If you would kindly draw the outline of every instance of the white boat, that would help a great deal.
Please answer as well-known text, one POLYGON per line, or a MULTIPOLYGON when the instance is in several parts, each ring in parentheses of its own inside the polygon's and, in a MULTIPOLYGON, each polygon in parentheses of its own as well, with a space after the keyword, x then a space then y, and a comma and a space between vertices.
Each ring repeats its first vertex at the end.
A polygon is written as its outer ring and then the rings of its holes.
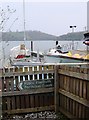
POLYGON ((38 52, 32 51, 34 52, 31 52, 26 48, 24 44, 21 44, 21 45, 14 47, 11 49, 10 60, 10 64, 13 66, 17 66, 15 65, 20 66, 26 66, 29 65, 27 66, 31 65, 42 64, 44 63, 44 55, 43 57, 41 52, 39 56, 39 50, 38 52))
POLYGON ((71 60, 78 60, 84 62, 86 61, 87 63, 89 60, 89 55, 87 50, 87 52, 83 50, 84 51, 80 50, 75 50, 67 51, 65 52, 61 51, 61 47, 60 46, 56 46, 55 48, 50 49, 48 53, 47 52, 46 56, 52 57, 52 60, 54 56, 54 60, 56 58, 62 59, 60 58, 66 59, 71 62, 71 60))
MULTIPOLYGON (((14 47, 11 49, 10 62, 11 65, 14 66, 27 66, 37 64, 35 65, 39 64, 43 64, 44 62, 44 58, 42 54, 39 55, 39 51, 35 52, 36 51, 30 51, 29 53, 29 49, 26 48, 25 44, 22 44, 21 45, 14 47)), ((25 4, 24 0, 23 1, 23 14, 24 22, 23 20, 24 24, 24 43, 25 43, 26 38, 25 27, 25 4)))
POLYGON ((69 51, 64 52, 62 51, 60 45, 58 45, 54 48, 50 49, 49 50, 46 55, 48 56, 57 57, 62 56, 66 56, 68 52, 69 51))

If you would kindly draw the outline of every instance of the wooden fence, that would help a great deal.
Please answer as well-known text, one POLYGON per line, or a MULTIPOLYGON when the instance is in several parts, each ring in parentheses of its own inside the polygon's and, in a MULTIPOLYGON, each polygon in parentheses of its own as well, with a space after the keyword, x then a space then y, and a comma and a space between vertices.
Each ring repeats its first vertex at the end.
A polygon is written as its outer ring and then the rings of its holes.
POLYGON ((59 112, 60 111, 64 114, 69 118, 89 118, 89 72, 89 68, 85 66, 85 67, 80 66, 62 65, 43 65, 45 66, 40 65, 42 66, 24 67, 18 67, 6 68, 2 70, 0 70, 0 87, 2 102, 1 101, 2 109, 2 114, 21 114, 25 113, 42 111, 51 110, 55 110, 55 112, 59 112), (20 87, 22 88, 22 83, 30 81, 45 81, 43 80, 48 81, 49 79, 52 83, 52 86, 49 84, 48 88, 46 84, 46 87, 42 86, 37 88, 32 89, 20 89, 20 87))
POLYGON ((58 70, 59 86, 59 91, 58 89, 59 95, 59 110, 68 116, 68 117, 73 118, 89 118, 89 68, 72 67, 68 66, 60 66, 59 70, 58 70))

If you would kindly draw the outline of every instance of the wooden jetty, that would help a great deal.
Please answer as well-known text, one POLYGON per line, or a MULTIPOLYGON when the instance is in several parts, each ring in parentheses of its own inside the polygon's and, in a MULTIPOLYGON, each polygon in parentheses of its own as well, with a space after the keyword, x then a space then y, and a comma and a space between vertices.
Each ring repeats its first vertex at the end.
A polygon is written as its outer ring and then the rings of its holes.
POLYGON ((0 69, 0 106, 2 110, 1 112, 2 116, 7 115, 24 114, 31 112, 37 112, 42 111, 53 110, 58 113, 59 111, 61 112, 69 118, 80 119, 84 118, 88 119, 89 117, 89 68, 89 64, 75 63, 77 64, 63 64, 47 65, 43 65, 30 67, 13 67, 0 69))

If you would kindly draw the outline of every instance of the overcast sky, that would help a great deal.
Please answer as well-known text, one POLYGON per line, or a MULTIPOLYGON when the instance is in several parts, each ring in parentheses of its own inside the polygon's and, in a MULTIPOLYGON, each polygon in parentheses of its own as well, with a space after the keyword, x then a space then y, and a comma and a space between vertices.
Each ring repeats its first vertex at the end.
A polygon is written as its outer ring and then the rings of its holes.
MULTIPOLYGON (((56 35, 60 36, 59 35, 65 34, 69 32, 71 32, 70 25, 75 25, 77 26, 75 30, 76 32, 80 31, 84 31, 84 29, 87 25, 87 0, 79 0, 81 1, 75 0, 71 2, 66 0, 59 1, 61 0, 55 0, 55 2, 52 0, 48 0, 48 2, 45 0, 25 0, 25 14, 26 26, 26 30, 36 30, 50 34, 56 35)), ((8 31, 9 27, 11 31, 17 31, 15 30, 22 31, 23 29, 23 0, 19 0, 19 2, 16 1, 18 0, 13 0, 13 2, 10 0, 0 0, 0 5, 0 9, 4 9, 6 12, 8 4, 11 10, 12 9, 16 9, 16 12, 12 14, 5 27, 5 30, 8 31), (19 19, 15 21, 16 18, 18 18, 19 19), (10 27, 11 25, 11 29, 10 27)))

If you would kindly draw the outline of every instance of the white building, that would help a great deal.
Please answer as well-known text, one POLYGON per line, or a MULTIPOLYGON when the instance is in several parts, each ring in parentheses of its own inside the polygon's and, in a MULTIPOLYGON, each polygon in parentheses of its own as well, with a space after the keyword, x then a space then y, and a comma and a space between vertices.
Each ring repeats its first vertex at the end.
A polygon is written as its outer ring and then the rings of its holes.
POLYGON ((87 3, 87 29, 89 32, 89 0, 87 3))

